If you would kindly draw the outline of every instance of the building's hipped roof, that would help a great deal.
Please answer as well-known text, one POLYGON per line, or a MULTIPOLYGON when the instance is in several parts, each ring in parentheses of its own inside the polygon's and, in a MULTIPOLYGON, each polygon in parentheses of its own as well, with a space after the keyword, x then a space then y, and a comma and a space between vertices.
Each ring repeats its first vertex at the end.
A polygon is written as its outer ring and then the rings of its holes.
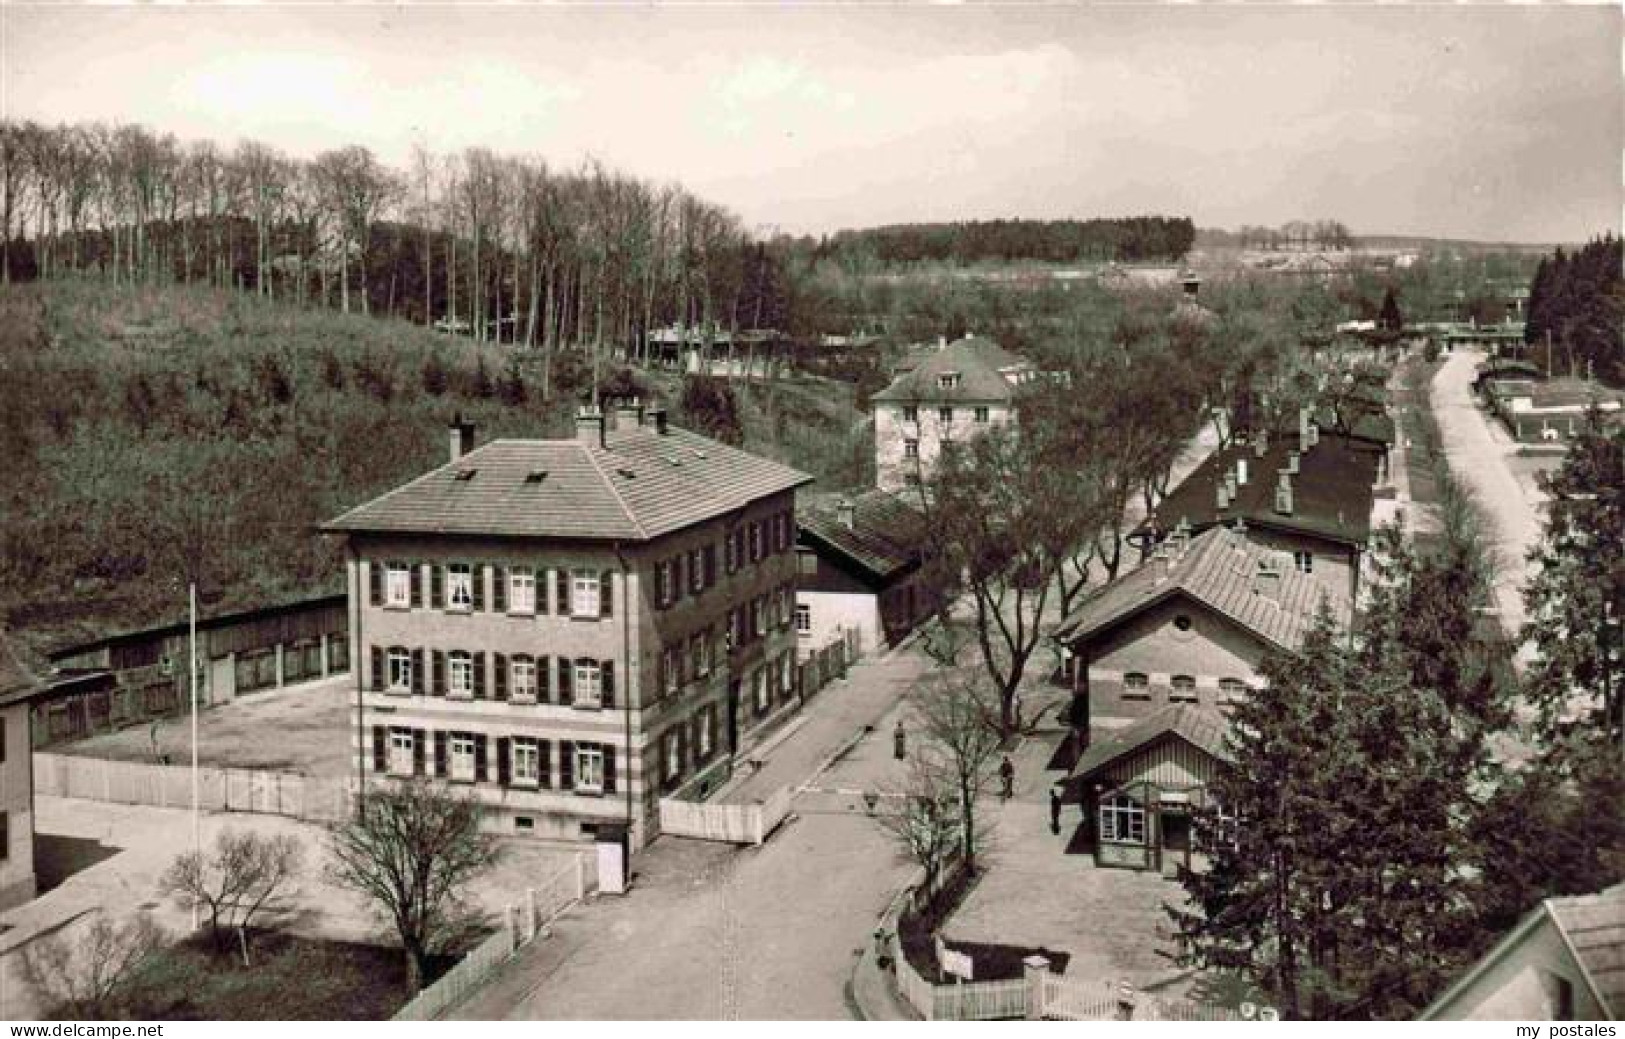
POLYGON ((678 428, 640 427, 608 430, 605 440, 496 440, 346 513, 321 527, 328 532, 418 533, 637 541, 646 541, 745 506, 754 501, 811 482, 813 478, 795 469, 678 428))
POLYGON ((1313 535, 1358 546, 1368 542, 1377 466, 1376 452, 1360 448, 1348 439, 1332 432, 1321 432, 1318 444, 1300 453, 1298 473, 1292 476, 1293 510, 1290 516, 1274 511, 1278 471, 1288 468, 1288 454, 1299 447, 1296 434, 1271 436, 1264 458, 1259 458, 1251 445, 1236 444, 1210 455, 1155 508, 1151 525, 1161 532, 1172 530, 1183 519, 1196 531, 1241 517, 1249 524, 1313 535), (1216 487, 1242 458, 1246 458, 1250 476, 1224 510, 1217 509, 1216 487))
POLYGON ((1178 736, 1216 759, 1229 760, 1225 739, 1228 722, 1216 710, 1195 705, 1169 706, 1150 716, 1112 733, 1093 743, 1084 751, 1068 778, 1069 785, 1081 784, 1093 778, 1114 764, 1142 750, 1167 735, 1178 736))
POLYGON ((938 350, 928 351, 914 356, 914 366, 898 375, 888 387, 872 396, 872 400, 906 402, 1004 401, 1014 398, 1016 387, 1001 373, 1032 368, 1030 362, 1004 349, 990 339, 971 336, 956 341, 938 350), (938 375, 958 373, 960 378, 958 387, 942 388, 938 383, 938 375))
POLYGON ((1280 565, 1275 552, 1248 541, 1243 535, 1224 527, 1214 527, 1195 537, 1183 551, 1165 558, 1154 558, 1086 598, 1060 625, 1053 636, 1068 643, 1086 639, 1175 594, 1186 594, 1279 647, 1298 648, 1324 598, 1338 622, 1347 623, 1351 606, 1290 565, 1280 565), (1274 583, 1273 592, 1260 588, 1260 564, 1272 567, 1277 576, 1263 578, 1274 583))
POLYGON ((920 557, 926 534, 924 513, 895 495, 881 490, 871 490, 847 499, 853 506, 853 522, 850 528, 841 521, 839 497, 827 499, 802 511, 798 518, 802 538, 814 548, 836 553, 877 580, 884 580, 915 563, 920 557))

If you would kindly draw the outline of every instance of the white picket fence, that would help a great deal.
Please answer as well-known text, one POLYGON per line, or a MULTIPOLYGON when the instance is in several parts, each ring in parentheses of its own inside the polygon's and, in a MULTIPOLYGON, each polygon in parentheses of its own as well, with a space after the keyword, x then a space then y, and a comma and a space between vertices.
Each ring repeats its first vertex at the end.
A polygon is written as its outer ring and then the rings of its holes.
MULTIPOLYGON (((37 794, 157 807, 188 808, 192 806, 193 772, 188 765, 163 765, 46 753, 33 754, 34 785, 37 794)), ((314 777, 277 771, 200 767, 197 771, 198 800, 202 809, 273 814, 320 822, 341 821, 350 817, 353 801, 348 779, 314 777)))
POLYGON ((583 854, 538 886, 527 889, 523 901, 509 905, 503 915, 502 926, 472 950, 434 984, 424 989, 394 1016, 394 1020, 433 1020, 483 986, 517 952, 539 936, 547 925, 580 902, 597 887, 596 867, 590 856, 583 854))
POLYGON ((913 967, 904 954, 900 937, 894 933, 891 939, 891 950, 898 987, 907 1002, 926 1020, 971 1021, 1026 1018, 1029 1005, 1028 981, 1023 978, 938 984, 923 978, 913 967))
POLYGON ((1201 1021, 1239 1020, 1238 1013, 1212 1004, 1157 998, 1144 993, 1134 994, 1115 981, 1069 979, 1049 972, 1047 964, 1036 968, 1029 966, 1024 977, 1004 980, 938 983, 925 979, 905 957, 899 934, 891 934, 890 947, 899 993, 926 1020, 978 1021, 982 1020, 1035 1019, 1090 1021, 1122 1020, 1201 1021))
POLYGON ((1051 975, 1043 979, 1040 1012, 1034 1016, 1063 1020, 1112 1020, 1119 1017, 1120 1005, 1120 989, 1111 982, 1088 982, 1068 980, 1056 975, 1051 975))
POLYGON ((788 814, 793 794, 789 787, 779 787, 764 800, 748 804, 729 804, 686 801, 665 797, 659 801, 660 828, 662 833, 698 839, 732 843, 761 845, 788 814))

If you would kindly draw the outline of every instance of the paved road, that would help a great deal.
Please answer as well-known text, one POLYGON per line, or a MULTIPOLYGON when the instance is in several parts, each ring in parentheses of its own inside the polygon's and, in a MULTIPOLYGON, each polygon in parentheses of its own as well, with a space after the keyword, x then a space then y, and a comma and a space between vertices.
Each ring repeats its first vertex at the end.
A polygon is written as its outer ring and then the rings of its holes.
POLYGON ((874 921, 911 872, 865 812, 860 790, 901 785, 889 748, 899 699, 926 662, 907 651, 854 667, 846 681, 826 688, 809 706, 807 720, 775 750, 763 770, 730 792, 729 800, 751 800, 781 785, 813 786, 796 797, 792 816, 762 848, 740 848, 663 836, 635 860, 634 888, 624 897, 602 896, 560 920, 551 939, 531 944, 487 989, 456 1010, 456 1017, 475 1019, 784 1019, 825 1020, 849 1018, 844 991, 859 948, 870 939, 874 921), (844 746, 847 753, 820 773, 818 767, 844 746), (852 743, 866 725, 873 733, 852 743))
POLYGON ((1541 510, 1544 496, 1519 482, 1506 460, 1517 452, 1516 444, 1474 402, 1471 385, 1477 363, 1484 359, 1481 353, 1460 350, 1448 357, 1433 379, 1431 405, 1441 429, 1446 455, 1454 474, 1472 491, 1488 518, 1486 534, 1491 544, 1496 572, 1494 594, 1504 630, 1515 637, 1524 624, 1525 614, 1522 593, 1532 570, 1526 555, 1541 536, 1541 510))

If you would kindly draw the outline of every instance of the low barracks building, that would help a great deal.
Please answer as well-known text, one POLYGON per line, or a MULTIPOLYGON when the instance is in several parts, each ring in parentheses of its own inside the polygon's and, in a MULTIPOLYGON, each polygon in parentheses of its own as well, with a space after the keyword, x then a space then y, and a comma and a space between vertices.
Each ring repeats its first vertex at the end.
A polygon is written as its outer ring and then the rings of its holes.
POLYGON ((322 529, 345 536, 359 700, 356 747, 362 776, 428 776, 470 786, 502 831, 553 838, 589 839, 599 823, 628 823, 636 847, 657 833, 659 797, 682 790, 704 792, 722 780, 754 730, 793 700, 795 545, 794 493, 810 476, 666 424, 665 413, 632 405, 613 416, 582 408, 575 440, 499 440, 474 449, 471 425, 452 426, 451 462, 332 521, 322 529))

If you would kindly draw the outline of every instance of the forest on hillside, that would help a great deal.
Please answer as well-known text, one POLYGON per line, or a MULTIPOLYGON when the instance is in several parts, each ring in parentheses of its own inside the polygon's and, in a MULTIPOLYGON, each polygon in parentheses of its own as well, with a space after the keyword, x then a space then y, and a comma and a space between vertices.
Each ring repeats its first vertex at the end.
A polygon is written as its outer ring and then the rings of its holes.
MULTIPOLYGON (((9 464, 0 492, 0 616, 39 644, 177 617, 187 581, 196 581, 206 610, 253 606, 337 589, 342 571, 335 546, 313 528, 327 519, 444 461, 447 422, 457 412, 477 423, 479 439, 571 435, 576 404, 593 399, 593 373, 578 354, 561 354, 551 400, 542 398, 537 362, 507 348, 448 338, 400 321, 306 309, 201 286, 124 287, 67 279, 0 289, 0 449, 9 464)), ((798 465, 830 488, 864 483, 871 450, 845 387, 821 382, 773 382, 690 395, 675 374, 614 371, 603 379, 605 393, 626 387, 665 404, 679 424, 715 430, 755 451, 798 465)))
POLYGON ((1100 262, 1178 262, 1189 252, 1197 233, 1190 218, 1146 216, 1113 219, 1043 220, 1010 219, 891 225, 869 229, 840 231, 819 241, 813 251, 820 257, 829 256, 846 265, 865 263, 889 266, 929 262, 961 264, 1028 262, 1061 263, 1100 262))

